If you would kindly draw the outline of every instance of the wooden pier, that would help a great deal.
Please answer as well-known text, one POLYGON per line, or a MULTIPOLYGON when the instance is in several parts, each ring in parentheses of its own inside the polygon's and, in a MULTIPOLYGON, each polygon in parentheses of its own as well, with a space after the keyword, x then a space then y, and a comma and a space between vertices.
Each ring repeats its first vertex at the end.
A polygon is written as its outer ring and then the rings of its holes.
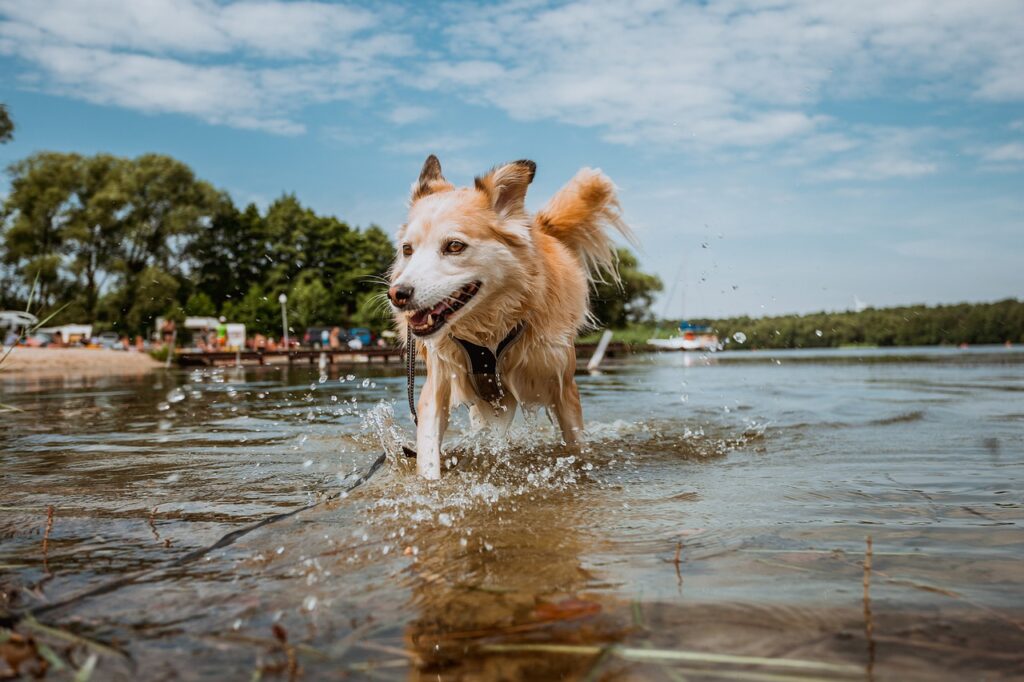
MULTIPOLYGON (((380 364, 401 364, 404 360, 404 349, 400 347, 380 348, 374 347, 359 349, 320 349, 302 348, 287 350, 253 350, 204 352, 200 351, 177 351, 174 356, 178 365, 184 367, 251 365, 259 366, 285 364, 292 365, 303 364, 315 366, 322 362, 328 365, 380 364)), ((610 343, 604 355, 610 358, 620 357, 638 350, 624 343, 610 343)), ((588 358, 595 352, 596 344, 577 344, 576 348, 578 360, 588 358)))

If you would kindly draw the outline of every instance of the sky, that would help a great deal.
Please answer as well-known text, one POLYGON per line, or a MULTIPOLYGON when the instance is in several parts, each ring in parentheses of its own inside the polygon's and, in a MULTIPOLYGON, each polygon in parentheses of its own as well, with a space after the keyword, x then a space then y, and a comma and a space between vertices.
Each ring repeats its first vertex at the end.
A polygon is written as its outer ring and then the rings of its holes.
POLYGON ((284 193, 356 225, 378 224, 393 233, 404 219, 410 186, 428 153, 438 154, 448 179, 462 186, 498 162, 529 157, 539 165, 527 205, 535 210, 582 166, 602 168, 618 185, 623 213, 640 238, 640 263, 666 283, 655 310, 661 316, 715 317, 854 309, 855 305, 928 304, 1024 297, 1024 6, 1020 0, 795 0, 515 2, 367 3, 267 0, 0 0, 0 95, 17 125, 15 141, 0 147, 3 166, 39 150, 173 155, 242 204, 265 206, 284 193))

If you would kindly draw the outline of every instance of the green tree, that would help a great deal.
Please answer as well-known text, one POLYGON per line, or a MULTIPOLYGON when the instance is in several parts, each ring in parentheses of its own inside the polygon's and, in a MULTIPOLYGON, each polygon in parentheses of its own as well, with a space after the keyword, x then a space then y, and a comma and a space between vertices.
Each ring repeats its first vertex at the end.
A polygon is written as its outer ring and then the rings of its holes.
POLYGON ((243 211, 238 211, 230 200, 224 195, 216 209, 209 228, 202 230, 190 246, 190 255, 195 264, 195 288, 211 297, 215 304, 240 299, 256 284, 263 281, 272 261, 270 254, 271 246, 267 243, 264 220, 256 206, 252 203, 243 211))
POLYGON ((334 322, 337 318, 338 313, 324 284, 315 275, 309 274, 302 277, 293 287, 288 297, 288 308, 290 321, 299 335, 307 327, 321 323, 334 322))
POLYGON ((352 327, 365 327, 377 331, 390 327, 392 319, 391 310, 387 303, 385 291, 379 290, 375 292, 365 291, 360 293, 357 298, 356 311, 348 318, 352 327))
POLYGON ((67 268, 76 278, 75 299, 82 319, 96 320, 100 293, 116 274, 115 268, 122 244, 124 225, 121 216, 127 202, 123 186, 123 175, 129 162, 113 156, 103 154, 92 157, 75 158, 75 180, 62 234, 64 250, 68 257, 67 268))
POLYGON ((6 104, 0 103, 0 143, 5 143, 11 141, 13 138, 14 125, 10 117, 6 104))
POLYGON ((650 307, 656 292, 661 291, 663 286, 660 278, 655 275, 640 272, 638 258, 626 248, 618 248, 618 269, 621 280, 621 285, 611 281, 598 283, 591 294, 591 311, 600 324, 606 327, 621 328, 630 323, 644 322, 652 318, 650 307))
POLYGON ((254 285, 241 299, 233 299, 225 303, 221 313, 232 322, 239 322, 246 325, 247 333, 260 333, 278 337, 282 332, 280 311, 277 301, 277 295, 270 296, 258 285, 254 285))
POLYGON ((50 307, 55 297, 67 286, 61 268, 66 214, 77 180, 77 167, 80 159, 77 155, 41 152, 13 164, 7 169, 12 178, 10 191, 4 203, 4 262, 12 266, 23 283, 19 288, 27 298, 27 290, 34 283, 38 284, 37 297, 45 307, 50 307))
POLYGON ((156 266, 148 266, 139 275, 136 281, 137 285, 129 297, 122 290, 109 297, 106 302, 109 307, 107 316, 114 330, 129 335, 148 332, 153 330, 156 318, 162 316, 178 319, 182 316, 176 299, 180 283, 175 277, 156 266))
POLYGON ((190 316, 203 317, 210 317, 216 315, 217 311, 215 305, 209 296, 204 291, 198 291, 190 295, 184 306, 185 313, 190 316))

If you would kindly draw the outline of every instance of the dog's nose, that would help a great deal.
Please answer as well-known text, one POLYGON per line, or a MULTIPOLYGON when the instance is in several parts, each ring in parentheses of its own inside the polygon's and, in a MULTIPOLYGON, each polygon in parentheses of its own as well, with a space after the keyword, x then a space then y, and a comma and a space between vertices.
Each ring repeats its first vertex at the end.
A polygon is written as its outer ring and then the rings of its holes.
POLYGON ((414 291, 413 287, 402 285, 396 285, 389 288, 388 295, 393 304, 400 309, 405 307, 411 299, 414 291))

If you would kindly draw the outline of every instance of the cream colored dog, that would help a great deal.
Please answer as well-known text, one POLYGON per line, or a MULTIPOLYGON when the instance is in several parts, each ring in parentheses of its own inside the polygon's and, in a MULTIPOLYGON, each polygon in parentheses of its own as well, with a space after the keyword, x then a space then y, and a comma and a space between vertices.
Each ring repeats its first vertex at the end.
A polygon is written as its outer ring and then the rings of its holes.
POLYGON ((588 320, 589 285, 606 274, 617 280, 615 250, 607 232, 613 228, 632 240, 632 233, 621 220, 613 183, 600 171, 584 168, 533 217, 525 213, 524 198, 537 166, 526 159, 503 165, 476 179, 473 188, 456 188, 443 177, 437 157, 429 156, 413 189, 408 220, 398 233, 399 250, 391 273, 389 296, 401 334, 411 331, 426 362, 427 378, 418 402, 417 469, 428 480, 441 477, 441 445, 452 407, 468 403, 473 427, 509 428, 518 404, 544 406, 557 420, 567 445, 577 446, 583 425, 581 405, 574 374, 576 369, 574 338, 588 320))

